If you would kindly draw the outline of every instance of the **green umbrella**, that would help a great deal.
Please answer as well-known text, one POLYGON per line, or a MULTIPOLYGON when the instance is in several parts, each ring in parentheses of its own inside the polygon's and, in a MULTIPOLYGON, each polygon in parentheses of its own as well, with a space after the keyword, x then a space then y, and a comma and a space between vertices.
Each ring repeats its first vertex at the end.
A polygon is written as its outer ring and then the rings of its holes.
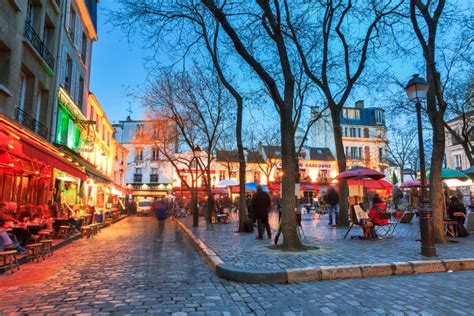
MULTIPOLYGON (((458 170, 453 169, 443 168, 442 171, 442 175, 441 175, 443 180, 450 179, 456 179, 461 181, 465 181, 470 180, 470 177, 466 174, 458 170)), ((429 178, 430 172, 429 174, 429 170, 427 173, 427 178, 429 178)))
POLYGON ((392 174, 392 184, 394 184, 394 185, 398 183, 399 182, 397 177, 394 171, 392 174))

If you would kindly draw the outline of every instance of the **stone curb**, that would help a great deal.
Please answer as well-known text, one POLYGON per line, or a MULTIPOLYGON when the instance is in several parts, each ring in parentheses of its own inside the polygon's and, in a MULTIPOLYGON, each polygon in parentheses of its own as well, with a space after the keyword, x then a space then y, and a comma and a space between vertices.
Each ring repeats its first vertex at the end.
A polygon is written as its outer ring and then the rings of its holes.
POLYGON ((199 238, 183 223, 179 220, 175 220, 178 227, 183 231, 185 236, 190 240, 192 245, 204 259, 212 271, 218 276, 227 280, 248 283, 283 283, 306 282, 346 279, 364 278, 407 275, 454 271, 474 270, 474 258, 458 259, 426 260, 386 263, 373 263, 354 265, 326 266, 297 268, 282 269, 266 271, 248 270, 244 270, 225 263, 218 255, 199 238))

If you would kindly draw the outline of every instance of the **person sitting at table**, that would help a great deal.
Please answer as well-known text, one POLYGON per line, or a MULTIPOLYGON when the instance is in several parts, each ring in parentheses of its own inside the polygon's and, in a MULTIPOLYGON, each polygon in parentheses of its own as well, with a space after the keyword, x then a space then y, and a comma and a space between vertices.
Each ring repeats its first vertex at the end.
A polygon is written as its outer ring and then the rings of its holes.
POLYGON ((369 216, 370 220, 373 224, 371 228, 370 234, 372 238, 379 238, 379 237, 376 232, 375 227, 376 226, 383 226, 389 223, 387 218, 381 218, 380 216, 381 214, 386 212, 386 206, 377 193, 373 198, 372 202, 372 206, 369 212, 369 216))
MULTIPOLYGON (((11 234, 7 232, 0 232, 0 251, 4 251, 6 249, 16 249, 16 251, 20 254, 26 254, 27 252, 25 248, 21 246, 15 235, 11 234)), ((5 226, 5 221, 2 219, 0 219, 0 228, 5 226)))
POLYGON ((450 198, 450 202, 448 210, 448 214, 449 218, 455 220, 459 223, 464 224, 465 220, 465 216, 454 216, 454 213, 461 213, 466 214, 466 209, 465 207, 459 200, 455 195, 450 198))

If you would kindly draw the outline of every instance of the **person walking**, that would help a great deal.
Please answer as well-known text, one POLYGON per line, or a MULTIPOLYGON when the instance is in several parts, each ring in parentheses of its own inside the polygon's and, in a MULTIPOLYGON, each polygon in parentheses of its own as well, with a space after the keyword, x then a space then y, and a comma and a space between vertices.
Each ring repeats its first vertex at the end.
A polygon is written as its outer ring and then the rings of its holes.
POLYGON ((158 236, 157 241, 161 240, 164 231, 165 225, 166 220, 168 216, 168 204, 162 199, 164 198, 157 199, 156 197, 153 203, 153 209, 156 217, 158 221, 158 236))
POLYGON ((339 209, 339 195, 338 193, 333 186, 331 186, 326 196, 326 201, 329 207, 329 220, 328 225, 330 225, 334 226, 338 225, 339 209), (335 220, 333 223, 333 214, 335 216, 335 220))
POLYGON ((271 204, 271 200, 269 194, 263 192, 261 184, 256 187, 256 192, 252 199, 252 206, 253 214, 257 221, 257 226, 258 234, 257 239, 263 239, 263 225, 267 232, 268 239, 271 239, 271 231, 268 219, 268 213, 270 209, 271 204))

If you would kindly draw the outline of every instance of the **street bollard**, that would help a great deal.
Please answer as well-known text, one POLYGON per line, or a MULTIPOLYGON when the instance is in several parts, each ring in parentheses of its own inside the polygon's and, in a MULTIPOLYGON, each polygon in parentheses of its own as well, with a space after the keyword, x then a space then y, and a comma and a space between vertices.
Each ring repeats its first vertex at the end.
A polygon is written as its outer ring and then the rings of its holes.
POLYGON ((429 257, 436 256, 435 242, 434 237, 434 228, 433 215, 432 210, 423 206, 419 212, 420 220, 421 249, 421 255, 429 257))

